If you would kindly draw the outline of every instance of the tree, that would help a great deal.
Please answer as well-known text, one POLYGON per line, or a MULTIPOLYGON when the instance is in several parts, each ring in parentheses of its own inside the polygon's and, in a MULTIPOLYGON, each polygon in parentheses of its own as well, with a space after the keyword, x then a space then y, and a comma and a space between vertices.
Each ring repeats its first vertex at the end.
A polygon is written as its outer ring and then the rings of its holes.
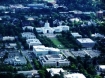
POLYGON ((55 74, 52 78, 61 78, 59 74, 55 74))
POLYGON ((38 73, 39 73, 41 78, 45 78, 45 71, 43 70, 39 70, 38 73))
POLYGON ((16 74, 14 78, 26 78, 26 76, 25 75, 21 73, 22 74, 16 74))

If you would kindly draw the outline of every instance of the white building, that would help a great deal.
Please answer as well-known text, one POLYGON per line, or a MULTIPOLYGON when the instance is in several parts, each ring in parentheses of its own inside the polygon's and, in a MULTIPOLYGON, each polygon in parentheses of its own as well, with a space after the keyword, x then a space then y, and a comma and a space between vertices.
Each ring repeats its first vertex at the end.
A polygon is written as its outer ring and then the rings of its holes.
POLYGON ((9 43, 9 44, 11 48, 14 48, 18 45, 15 43, 9 43))
POLYGON ((29 46, 30 49, 30 46, 35 46, 43 44, 37 39, 27 39, 26 41, 29 46))
POLYGON ((37 57, 40 56, 50 54, 60 54, 60 50, 58 48, 46 47, 42 45, 38 45, 40 46, 33 46, 33 51, 37 57))
POLYGON ((15 40, 15 37, 9 36, 4 36, 3 39, 3 41, 7 40, 11 40, 11 41, 15 40))
POLYGON ((34 27, 30 26, 25 26, 21 28, 24 30, 27 29, 29 30, 32 30, 33 32, 34 27))
POLYGON ((51 67, 51 66, 55 67, 59 67, 68 66, 70 65, 70 62, 61 54, 55 54, 51 55, 39 56, 39 62, 40 62, 42 66, 47 66, 51 67))
POLYGON ((71 18, 70 21, 75 22, 73 21, 79 22, 81 20, 78 18, 71 18))
POLYGON ((95 44, 95 42, 89 38, 78 38, 77 41, 78 44, 82 45, 82 47, 88 48, 92 48, 95 44))
POLYGON ((21 37, 28 39, 35 39, 37 37, 33 34, 35 33, 28 32, 24 32, 20 34, 23 36, 21 37))
POLYGON ((97 37, 101 38, 105 38, 103 37, 105 36, 98 33, 94 33, 96 34, 91 34, 91 36, 97 38, 97 37))
POLYGON ((60 32, 64 31, 68 31, 69 30, 69 26, 63 25, 62 27, 62 25, 55 27, 50 27, 50 25, 47 21, 44 26, 45 27, 36 28, 36 30, 39 34, 41 32, 45 34, 48 33, 60 32))
POLYGON ((71 33, 74 38, 82 38, 82 35, 78 34, 80 33, 73 32, 75 33, 71 33))
POLYGON ((61 68, 49 68, 45 70, 48 70, 46 71, 50 73, 52 77, 57 74, 60 75, 61 75, 60 71, 61 73, 62 71, 64 78, 86 78, 83 74, 79 73, 71 73, 67 72, 61 68))
POLYGON ((60 72, 66 72, 61 68, 50 68, 46 69, 48 73, 49 71, 52 77, 53 76, 56 74, 60 75, 60 72))
POLYGON ((83 74, 77 73, 71 73, 73 74, 68 74, 64 75, 64 78, 86 78, 83 74))
POLYGON ((105 65, 99 65, 98 67, 97 65, 97 70, 101 72, 105 72, 105 65))

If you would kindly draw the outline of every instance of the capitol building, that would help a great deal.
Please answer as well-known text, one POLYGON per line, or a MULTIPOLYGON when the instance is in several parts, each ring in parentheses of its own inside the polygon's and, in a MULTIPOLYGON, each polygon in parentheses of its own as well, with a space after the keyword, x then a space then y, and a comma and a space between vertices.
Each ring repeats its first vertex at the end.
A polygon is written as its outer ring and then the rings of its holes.
POLYGON ((48 21, 47 21, 44 26, 45 27, 37 27, 36 30, 38 33, 44 33, 42 34, 50 33, 48 34, 58 33, 64 31, 68 31, 69 30, 69 26, 64 25, 60 24, 59 26, 55 27, 50 27, 50 25, 48 21))

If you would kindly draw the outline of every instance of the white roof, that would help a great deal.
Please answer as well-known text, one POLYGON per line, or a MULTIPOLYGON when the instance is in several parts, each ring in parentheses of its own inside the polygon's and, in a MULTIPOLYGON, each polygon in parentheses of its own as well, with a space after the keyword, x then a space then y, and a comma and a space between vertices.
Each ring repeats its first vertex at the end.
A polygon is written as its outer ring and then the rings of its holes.
POLYGON ((26 20, 30 20, 30 21, 35 19, 31 17, 30 17, 26 20))
POLYGON ((64 75, 64 78, 86 78, 83 74, 77 73, 72 73, 74 74, 70 74, 64 75))
POLYGON ((37 51, 61 51, 59 49, 50 47, 46 47, 42 45, 38 46, 33 46, 33 48, 37 51))
POLYGON ((37 37, 33 34, 35 33, 29 32, 25 32, 21 33, 22 37, 27 37, 25 38, 32 37, 37 37))
POLYGON ((26 26, 22 27, 23 29, 28 28, 29 29, 33 29, 35 27, 31 26, 26 26))
POLYGON ((55 74, 59 74, 61 70, 61 72, 63 72, 65 71, 61 68, 49 68, 48 67, 47 72, 50 72, 53 77, 55 74))
POLYGON ((17 71, 17 73, 29 74, 35 73, 33 74, 38 74, 38 71, 36 70, 32 70, 28 71, 17 71))
POLYGON ((37 52, 40 51, 48 51, 47 48, 46 50, 44 45, 40 45, 38 46, 33 46, 33 47, 37 52))
POLYGON ((98 66, 102 69, 105 69, 105 65, 100 65, 98 66))
POLYGON ((69 20, 73 21, 72 22, 76 21, 77 22, 81 20, 77 18, 73 18, 69 20))
POLYGON ((26 42, 29 43, 40 43, 41 45, 41 42, 37 39, 27 39, 26 42))
POLYGON ((94 33, 96 34, 93 34, 90 36, 95 37, 103 37, 105 36, 98 33, 94 33))
POLYGON ((73 35, 71 36, 78 37, 78 36, 82 37, 79 33, 73 32, 75 33, 70 33, 73 35))
POLYGON ((96 43, 94 41, 89 38, 78 38, 77 40, 81 43, 96 43))
POLYGON ((101 11, 96 12, 99 13, 103 13, 103 11, 99 10, 101 11))

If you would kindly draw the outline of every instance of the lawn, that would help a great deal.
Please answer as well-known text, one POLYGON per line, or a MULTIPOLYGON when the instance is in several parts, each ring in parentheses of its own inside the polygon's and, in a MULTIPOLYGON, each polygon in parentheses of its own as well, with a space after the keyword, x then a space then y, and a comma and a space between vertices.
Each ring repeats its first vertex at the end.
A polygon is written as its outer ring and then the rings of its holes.
POLYGON ((62 42, 59 42, 57 38, 50 38, 53 43, 59 48, 66 48, 60 43, 62 42))

